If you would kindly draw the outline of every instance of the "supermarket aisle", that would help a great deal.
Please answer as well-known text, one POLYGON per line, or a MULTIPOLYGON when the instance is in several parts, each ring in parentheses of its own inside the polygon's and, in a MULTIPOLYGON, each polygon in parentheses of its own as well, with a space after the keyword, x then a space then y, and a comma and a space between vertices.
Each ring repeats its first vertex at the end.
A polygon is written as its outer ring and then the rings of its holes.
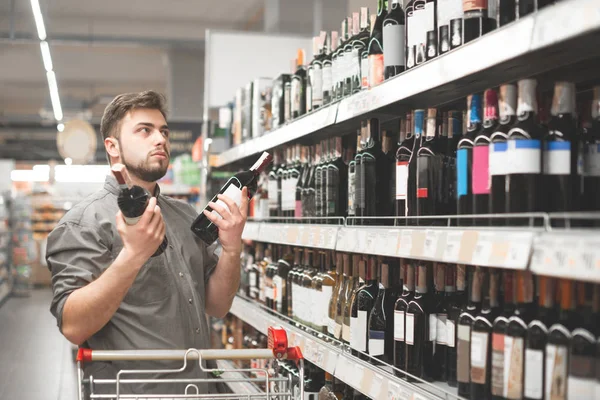
POLYGON ((49 312, 51 293, 50 289, 33 290, 29 298, 9 298, 0 308, 0 399, 5 400, 21 399, 34 400, 67 400, 76 399, 76 371, 72 353, 72 346, 58 331, 54 317, 49 312))

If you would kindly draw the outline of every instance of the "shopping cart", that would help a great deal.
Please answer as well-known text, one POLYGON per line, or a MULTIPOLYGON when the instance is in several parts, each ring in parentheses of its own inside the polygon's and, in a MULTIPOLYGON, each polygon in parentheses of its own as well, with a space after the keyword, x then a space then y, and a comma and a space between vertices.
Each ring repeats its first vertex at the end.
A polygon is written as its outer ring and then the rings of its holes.
POLYGON ((297 363, 299 379, 296 395, 304 399, 304 362, 300 347, 288 347, 287 335, 284 329, 270 327, 268 331, 268 349, 200 350, 196 349, 180 350, 125 350, 115 351, 105 350, 79 349, 77 357, 78 400, 111 399, 119 400, 124 399, 208 399, 235 400, 240 399, 291 400, 295 397, 290 376, 286 378, 274 376, 273 370, 257 368, 238 368, 216 369, 203 367, 203 361, 214 360, 250 360, 254 359, 273 360, 293 360, 297 363), (173 369, 119 370, 115 379, 96 379, 92 376, 84 378, 83 363, 107 362, 109 361, 183 361, 182 368, 173 369), (201 394, 198 385, 203 383, 213 384, 219 382, 227 383, 236 382, 262 382, 267 390, 256 393, 237 393, 201 394), (186 384, 185 393, 179 394, 122 394, 123 385, 144 383, 161 384, 173 383, 186 384), (180 379, 176 378, 140 379, 140 375, 150 374, 175 375, 186 370, 189 362, 198 362, 200 369, 215 378, 180 379), (114 387, 114 394, 99 394, 94 391, 101 386, 105 387, 114 387), (228 372, 244 373, 244 377, 238 378, 218 377, 228 372), (246 374, 256 374, 256 378, 247 377, 246 374), (136 375, 135 379, 126 379, 132 375, 136 375))

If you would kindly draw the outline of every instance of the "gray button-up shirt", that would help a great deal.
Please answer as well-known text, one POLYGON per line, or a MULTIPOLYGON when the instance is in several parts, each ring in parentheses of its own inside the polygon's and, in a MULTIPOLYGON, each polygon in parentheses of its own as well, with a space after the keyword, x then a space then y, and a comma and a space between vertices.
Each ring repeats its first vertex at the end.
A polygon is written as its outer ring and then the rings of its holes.
MULTIPOLYGON (((217 259, 202 241, 191 232, 190 225, 198 214, 188 203, 162 196, 158 188, 156 195, 165 223, 169 245, 163 254, 149 259, 142 268, 112 319, 83 346, 98 350, 210 348, 209 333, 205 311, 205 288, 209 277, 216 265, 217 259)), ((51 310, 61 329, 64 304, 71 293, 95 280, 110 266, 121 250, 123 245, 116 228, 115 216, 118 210, 117 199, 119 189, 115 177, 108 175, 103 189, 92 195, 75 206, 67 213, 48 237, 46 258, 52 274, 53 297, 51 310)), ((183 363, 125 362, 111 362, 86 365, 86 375, 93 374, 94 378, 114 379, 119 369, 180 368, 183 363)), ((185 385, 165 385, 145 384, 134 386, 122 386, 121 393, 140 393, 183 394, 185 385)), ((200 377, 199 367, 191 365, 183 375, 152 375, 143 377, 200 377)), ((114 385, 109 388, 95 387, 98 393, 114 393, 114 385)))

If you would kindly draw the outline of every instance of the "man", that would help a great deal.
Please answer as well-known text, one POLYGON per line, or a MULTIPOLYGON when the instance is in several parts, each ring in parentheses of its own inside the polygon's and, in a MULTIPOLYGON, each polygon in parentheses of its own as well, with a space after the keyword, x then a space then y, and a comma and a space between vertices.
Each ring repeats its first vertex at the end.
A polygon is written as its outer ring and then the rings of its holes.
MULTIPOLYGON (((230 199, 220 196, 229 209, 209 203, 223 218, 204 213, 219 229, 220 255, 219 260, 208 247, 191 232, 190 227, 197 214, 189 204, 162 195, 156 181, 164 176, 169 165, 170 143, 163 96, 153 91, 118 95, 106 108, 100 126, 109 162, 125 164, 133 182, 154 194, 140 221, 134 225, 127 225, 117 205, 118 185, 112 174, 107 176, 103 189, 84 200, 68 212, 48 237, 46 258, 52 274, 53 297, 51 310, 63 335, 74 344, 98 350, 209 348, 209 333, 206 316, 223 317, 229 310, 239 284, 240 272, 241 234, 246 221, 247 203, 247 188, 242 191, 242 202, 239 207, 230 199), (162 255, 151 258, 166 234, 169 245, 162 255)), ((114 379, 119 369, 180 368, 183 363, 137 363, 111 362, 86 365, 86 376, 114 379)), ((185 385, 144 384, 140 385, 121 385, 121 393, 183 394, 185 385)), ((204 375, 195 363, 182 375, 197 378, 204 375)), ((96 385, 96 393, 114 393, 116 388, 96 385)), ((178 378, 182 377, 157 374, 143 377, 178 378)))

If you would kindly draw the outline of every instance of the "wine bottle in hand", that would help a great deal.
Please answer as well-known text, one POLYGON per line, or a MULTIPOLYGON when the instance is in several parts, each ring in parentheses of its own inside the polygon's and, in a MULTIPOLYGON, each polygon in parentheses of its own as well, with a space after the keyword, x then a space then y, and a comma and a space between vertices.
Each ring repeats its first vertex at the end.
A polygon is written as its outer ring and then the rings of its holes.
MULTIPOLYGON (((137 185, 133 185, 126 168, 123 164, 117 163, 112 166, 112 172, 118 182, 120 189, 117 201, 125 221, 129 225, 134 225, 140 220, 148 205, 151 195, 147 190, 137 185)), ((163 253, 168 244, 166 235, 161 244, 152 256, 155 257, 163 253)))
MULTIPOLYGON (((249 170, 240 172, 231 177, 224 185, 218 193, 228 197, 234 201, 239 207, 241 203, 242 188, 247 187, 248 198, 251 199, 257 190, 258 177, 272 161, 273 157, 268 152, 264 152, 255 164, 249 170)), ((205 213, 201 211, 199 215, 193 223, 191 229, 197 237, 203 240, 206 244, 210 245, 218 239, 218 227, 211 222, 204 214, 205 213)), ((218 199, 216 194, 211 201, 226 208, 228 207, 224 201, 218 199)), ((205 209, 217 215, 220 215, 207 205, 205 209)))

